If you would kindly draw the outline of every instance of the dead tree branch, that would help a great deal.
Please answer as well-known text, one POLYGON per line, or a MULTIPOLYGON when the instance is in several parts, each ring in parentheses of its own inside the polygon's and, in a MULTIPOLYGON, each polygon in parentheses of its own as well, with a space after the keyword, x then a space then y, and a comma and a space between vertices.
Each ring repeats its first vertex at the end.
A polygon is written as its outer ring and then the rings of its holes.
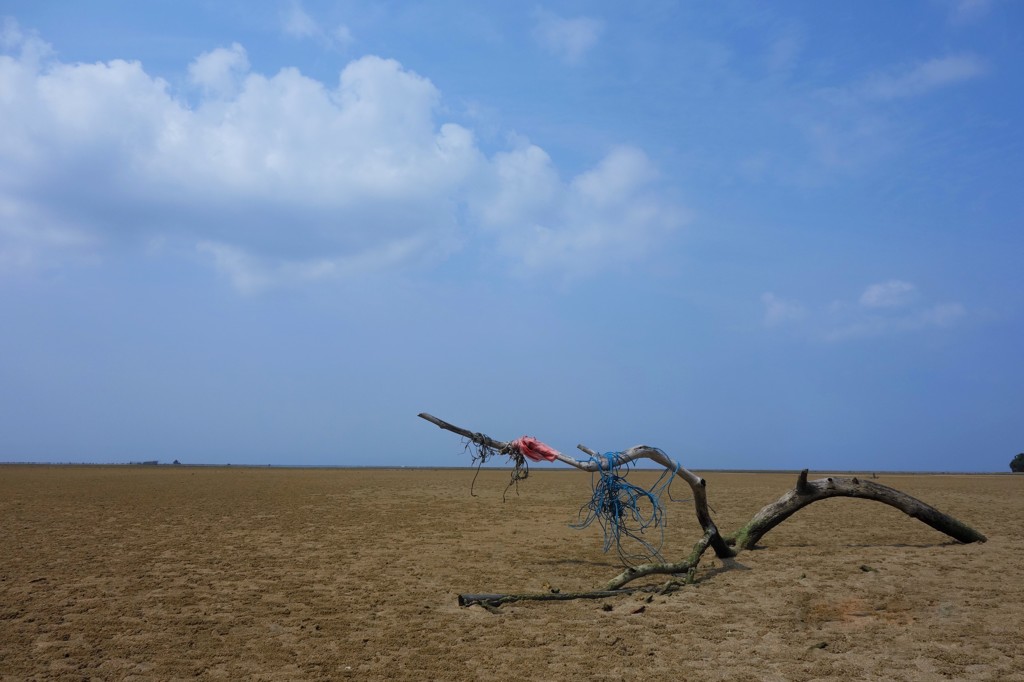
POLYGON ((764 507, 742 528, 728 537, 728 542, 735 545, 738 550, 751 549, 768 532, 797 511, 814 502, 833 497, 849 497, 873 500, 896 508, 962 543, 985 542, 987 538, 975 529, 911 496, 887 486, 854 477, 829 477, 812 481, 807 480, 808 471, 804 469, 800 474, 794 488, 783 495, 776 501, 764 507))
MULTIPOLYGON (((722 536, 711 518, 707 501, 706 480, 689 471, 659 449, 644 445, 638 445, 616 454, 604 465, 597 461, 597 452, 579 444, 579 449, 592 457, 584 462, 551 448, 551 457, 583 471, 596 472, 603 466, 622 466, 639 459, 649 459, 684 479, 691 488, 697 518, 704 532, 687 558, 675 563, 652 562, 628 567, 599 590, 587 592, 563 593, 459 595, 460 605, 479 603, 491 607, 510 602, 528 600, 548 601, 587 598, 601 598, 643 591, 668 590, 691 581, 703 555, 710 546, 719 558, 728 559, 740 551, 753 548, 763 536, 794 513, 814 502, 832 497, 852 497, 877 501, 892 506, 963 543, 986 542, 986 537, 978 531, 907 494, 880 484, 851 477, 829 477, 812 481, 807 480, 807 469, 801 472, 793 489, 762 509, 742 528, 726 537, 722 536), (623 588, 629 583, 642 577, 658 574, 675 576, 660 588, 623 588)), ((479 446, 512 456, 516 441, 497 441, 486 435, 459 427, 422 412, 420 417, 479 446)))
MULTIPOLYGON (((726 543, 712 519, 707 506, 706 480, 689 471, 670 458, 662 450, 644 445, 638 445, 616 455, 612 462, 613 466, 620 466, 641 459, 650 459, 679 476, 691 487, 697 519, 705 533, 709 538, 709 544, 720 558, 732 557, 735 553, 726 543)), ((453 425, 426 413, 417 415, 443 429, 459 434, 474 443, 481 444, 499 451, 507 451, 510 442, 498 441, 484 434, 470 431, 453 425)), ((583 471, 592 472, 598 471, 601 465, 593 460, 581 461, 563 453, 555 451, 555 456, 558 460, 583 471)), ((592 455, 593 451, 581 445, 579 449, 592 455)))

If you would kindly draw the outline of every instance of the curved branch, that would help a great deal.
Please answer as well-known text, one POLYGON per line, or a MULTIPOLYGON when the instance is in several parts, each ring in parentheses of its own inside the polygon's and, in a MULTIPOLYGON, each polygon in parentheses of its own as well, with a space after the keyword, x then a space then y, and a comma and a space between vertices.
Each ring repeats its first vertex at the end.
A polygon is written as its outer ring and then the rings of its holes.
POLYGON ((615 590, 632 581, 648 575, 661 574, 687 574, 687 582, 691 581, 694 572, 711 540, 710 534, 706 533, 695 545, 689 556, 683 561, 671 564, 659 563, 650 563, 628 568, 613 579, 605 586, 605 590, 615 590))
POLYGON ((796 486, 774 502, 764 507, 742 528, 728 539, 740 550, 752 548, 769 531, 793 514, 811 503, 832 497, 850 497, 874 500, 892 506, 963 543, 984 542, 988 539, 978 531, 907 494, 886 486, 854 477, 829 477, 812 481, 807 480, 807 469, 800 473, 796 486))
MULTIPOLYGON (((691 488, 697 519, 705 533, 710 538, 709 543, 719 558, 726 558, 734 556, 735 552, 728 546, 711 517, 708 509, 706 491, 706 481, 670 458, 660 449, 644 445, 638 445, 615 455, 611 464, 616 467, 641 459, 648 459, 679 475, 691 488)), ((508 447, 508 442, 498 441, 482 433, 474 432, 458 427, 426 413, 417 415, 441 428, 456 433, 471 441, 501 451, 508 447)), ((583 471, 592 472, 599 471, 602 465, 593 459, 582 461, 555 450, 556 459, 583 471)), ((580 446, 583 451, 592 454, 593 450, 580 446)))

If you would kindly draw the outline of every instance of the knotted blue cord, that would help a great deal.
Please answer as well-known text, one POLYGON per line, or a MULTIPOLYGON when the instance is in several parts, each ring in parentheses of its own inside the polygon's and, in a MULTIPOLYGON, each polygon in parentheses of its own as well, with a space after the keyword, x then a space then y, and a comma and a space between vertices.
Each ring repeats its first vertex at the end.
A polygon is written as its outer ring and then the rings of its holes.
POLYGON ((652 560, 663 561, 660 551, 664 543, 665 516, 660 497, 670 486, 675 474, 673 470, 666 469, 649 491, 626 480, 629 469, 628 463, 619 467, 616 460, 622 453, 610 452, 590 459, 598 464, 598 470, 592 477, 592 498, 580 508, 579 516, 582 520, 571 526, 578 529, 588 528, 596 519, 604 534, 604 549, 605 553, 614 545, 621 560, 628 566, 652 560), (640 553, 628 550, 628 540, 634 541, 639 545, 640 553), (650 528, 657 529, 658 537, 649 539, 643 537, 650 528))

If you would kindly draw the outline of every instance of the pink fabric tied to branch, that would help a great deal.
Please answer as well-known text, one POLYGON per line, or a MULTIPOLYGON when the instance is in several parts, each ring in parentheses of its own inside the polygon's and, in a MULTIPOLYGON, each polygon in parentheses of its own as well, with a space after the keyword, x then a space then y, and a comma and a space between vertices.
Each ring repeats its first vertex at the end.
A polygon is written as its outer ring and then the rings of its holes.
POLYGON ((535 462, 539 462, 543 460, 554 462, 557 458, 557 451, 546 444, 533 437, 527 436, 523 436, 510 443, 515 447, 526 457, 535 462))

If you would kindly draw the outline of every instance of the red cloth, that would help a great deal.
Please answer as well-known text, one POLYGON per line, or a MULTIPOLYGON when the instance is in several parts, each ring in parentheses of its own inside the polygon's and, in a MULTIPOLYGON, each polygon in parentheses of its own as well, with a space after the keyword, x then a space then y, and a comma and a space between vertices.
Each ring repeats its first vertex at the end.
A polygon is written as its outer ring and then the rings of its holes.
POLYGON ((557 451, 535 438, 528 436, 524 436, 511 442, 524 456, 535 462, 546 460, 550 462, 556 461, 557 457, 557 451))

